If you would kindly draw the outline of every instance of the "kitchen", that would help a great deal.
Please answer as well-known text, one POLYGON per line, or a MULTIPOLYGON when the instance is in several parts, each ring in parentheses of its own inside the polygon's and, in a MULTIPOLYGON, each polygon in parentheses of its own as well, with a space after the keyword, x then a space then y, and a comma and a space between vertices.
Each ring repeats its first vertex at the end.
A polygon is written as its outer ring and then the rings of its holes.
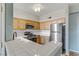
MULTIPOLYGON (((25 10, 22 9, 26 7, 23 7, 27 5, 26 9, 27 8, 29 9, 26 10, 27 13, 30 8, 31 10, 31 7, 36 5, 40 6, 40 4, 18 4, 14 4, 14 13, 13 28, 14 30, 12 31, 17 32, 17 36, 19 37, 20 35, 21 37, 24 36, 24 32, 29 32, 34 34, 34 36, 35 34, 37 39, 35 41, 40 44, 46 44, 44 43, 49 42, 50 34, 50 24, 55 23, 65 23, 65 17, 64 12, 65 14, 64 10, 64 6, 61 6, 63 4, 59 4, 60 6, 59 6, 56 4, 58 6, 57 8, 54 7, 53 9, 55 9, 59 8, 59 7, 62 8, 62 10, 61 8, 58 12, 58 10, 54 10, 55 12, 50 13, 52 12, 48 13, 48 15, 42 15, 45 17, 41 17, 40 14, 42 14, 42 11, 43 13, 45 9, 43 10, 41 8, 41 12, 37 12, 33 15, 30 15, 29 17, 29 13, 32 12, 30 13, 34 13, 34 12, 32 9, 31 11, 25 15, 25 13, 24 15, 25 10), (55 13, 59 13, 62 12, 60 16, 60 13, 59 15, 55 13), (20 5, 20 7, 18 6, 20 5), (19 13, 21 14, 18 14, 19 13), (52 16, 53 15, 55 16, 52 16)), ((43 8, 47 8, 49 7, 51 9, 53 8, 51 8, 48 6, 53 6, 53 5, 56 6, 53 4, 54 5, 50 4, 47 6, 47 4, 44 4, 45 7, 40 7, 43 8)), ((46 10, 48 11, 50 9, 46 10)))

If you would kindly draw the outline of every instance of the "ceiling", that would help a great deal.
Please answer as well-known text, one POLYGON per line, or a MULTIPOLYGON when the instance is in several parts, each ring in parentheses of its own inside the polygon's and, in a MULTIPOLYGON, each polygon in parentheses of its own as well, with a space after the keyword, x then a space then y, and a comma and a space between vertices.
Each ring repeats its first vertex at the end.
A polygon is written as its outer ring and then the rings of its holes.
POLYGON ((73 3, 69 4, 69 13, 72 13, 79 12, 79 3, 73 3))
POLYGON ((43 8, 44 9, 40 9, 42 10, 38 13, 35 13, 33 9, 33 5, 34 7, 35 3, 14 3, 14 6, 13 4, 15 12, 17 10, 24 11, 26 13, 31 14, 37 16, 41 16, 45 14, 51 13, 53 11, 58 10, 64 7, 66 5, 62 3, 41 3, 41 4, 43 8))

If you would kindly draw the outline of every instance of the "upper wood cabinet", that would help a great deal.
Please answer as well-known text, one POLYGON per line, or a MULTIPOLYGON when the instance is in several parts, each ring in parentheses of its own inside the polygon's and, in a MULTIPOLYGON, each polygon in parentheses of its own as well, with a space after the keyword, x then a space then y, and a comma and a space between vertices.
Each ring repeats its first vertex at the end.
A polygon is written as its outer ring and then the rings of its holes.
POLYGON ((40 23, 39 22, 35 22, 34 25, 34 29, 39 30, 40 30, 40 23))
POLYGON ((25 26, 26 22, 25 20, 19 20, 19 29, 21 30, 25 30, 25 26))
POLYGON ((52 24, 57 23, 65 23, 65 17, 61 17, 63 18, 59 18, 55 20, 52 20, 52 24))
POLYGON ((13 23, 13 29, 18 30, 19 28, 19 20, 18 20, 14 18, 13 23))
POLYGON ((34 30, 50 30, 50 24, 59 23, 64 23, 65 22, 65 18, 63 17, 64 18, 59 18, 55 20, 51 20, 42 22, 40 22, 29 20, 22 19, 16 18, 14 18, 13 23, 13 28, 17 30, 26 30, 25 26, 28 25, 33 25, 34 26, 34 30))
POLYGON ((40 25, 40 29, 43 30, 49 30, 50 28, 51 21, 47 21, 45 22, 41 22, 40 25))
POLYGON ((40 30, 41 30, 45 29, 45 25, 42 21, 40 24, 40 30))
POLYGON ((16 18, 14 18, 13 23, 13 29, 18 30, 24 30, 25 28, 25 20, 20 19, 16 18))
POLYGON ((40 23, 35 21, 30 20, 26 20, 17 18, 14 18, 13 23, 13 29, 18 30, 26 30, 25 26, 28 25, 33 25, 34 26, 34 30, 39 30, 40 28, 40 23))
POLYGON ((59 18, 55 20, 43 21, 45 22, 40 22, 40 30, 50 30, 50 24, 59 23, 65 23, 65 18, 63 17, 61 18, 59 18))

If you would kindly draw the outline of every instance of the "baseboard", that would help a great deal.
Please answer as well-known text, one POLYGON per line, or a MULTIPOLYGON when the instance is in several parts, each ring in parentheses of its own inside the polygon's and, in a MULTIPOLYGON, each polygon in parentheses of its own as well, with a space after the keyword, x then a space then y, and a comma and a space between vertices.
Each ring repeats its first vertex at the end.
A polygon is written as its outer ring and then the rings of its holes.
POLYGON ((70 56, 79 56, 79 52, 74 50, 70 50, 70 56))
POLYGON ((77 53, 79 53, 79 51, 74 50, 71 49, 69 50, 77 53))

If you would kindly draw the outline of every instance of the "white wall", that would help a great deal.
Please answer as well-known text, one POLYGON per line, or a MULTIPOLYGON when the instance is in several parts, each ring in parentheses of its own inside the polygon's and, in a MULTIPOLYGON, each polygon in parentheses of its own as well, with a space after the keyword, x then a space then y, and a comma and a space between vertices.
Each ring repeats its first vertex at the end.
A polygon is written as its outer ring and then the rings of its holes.
POLYGON ((79 4, 74 4, 72 5, 71 5, 69 9, 70 9, 69 22, 69 30, 70 28, 69 33, 69 38, 70 42, 69 40, 70 46, 70 50, 75 52, 75 51, 79 53, 79 4))
MULTIPOLYGON (((50 17, 51 16, 52 17, 52 20, 57 19, 57 18, 65 17, 65 8, 62 8, 63 9, 56 10, 51 12, 51 13, 45 14, 40 17, 40 21, 46 21, 46 20, 49 20, 48 17, 50 17)), ((51 19, 50 20, 51 20, 51 19)))
POLYGON ((13 11, 13 16, 17 18, 27 19, 32 20, 37 20, 35 21, 39 20, 33 15, 25 12, 26 11, 21 11, 17 9, 14 8, 13 11))
POLYGON ((75 14, 70 15, 70 19, 68 20, 70 20, 69 24, 70 22, 70 28, 69 26, 70 30, 69 32, 70 34, 69 38, 70 42, 70 50, 78 51, 79 53, 79 13, 75 13, 75 14))

